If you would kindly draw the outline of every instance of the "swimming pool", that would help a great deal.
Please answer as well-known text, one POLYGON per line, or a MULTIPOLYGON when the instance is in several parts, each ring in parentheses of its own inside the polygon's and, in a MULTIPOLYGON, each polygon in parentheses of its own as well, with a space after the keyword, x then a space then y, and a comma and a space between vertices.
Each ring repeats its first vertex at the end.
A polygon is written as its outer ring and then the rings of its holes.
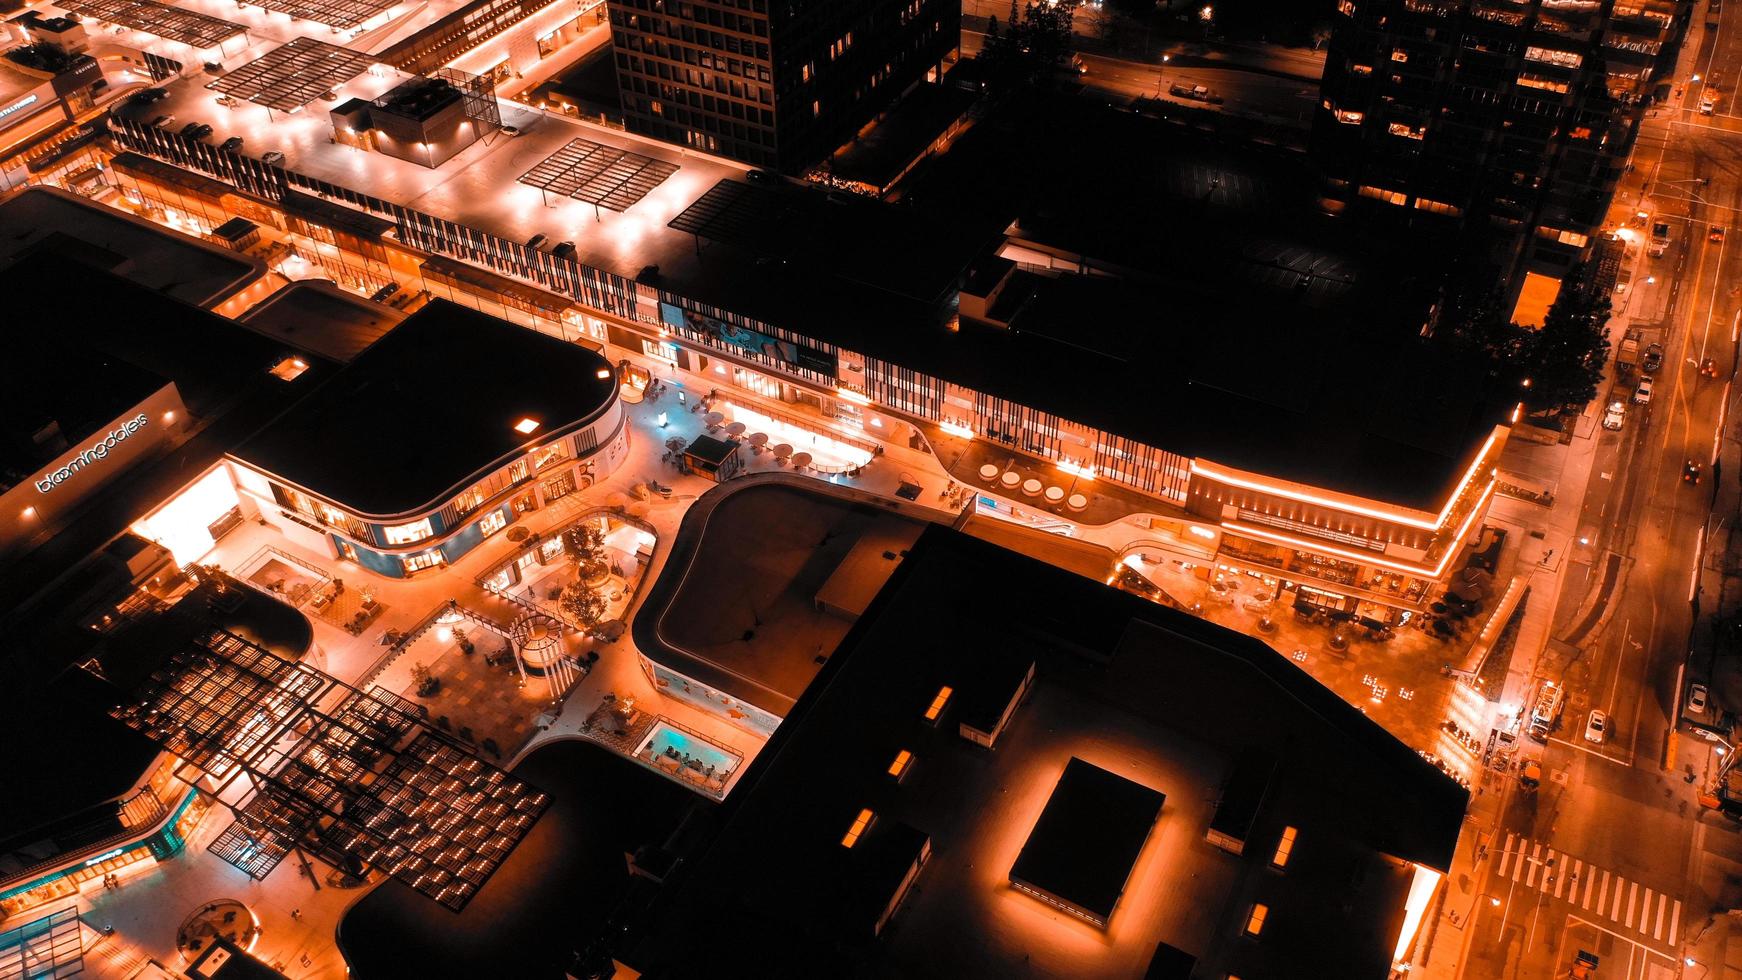
POLYGON ((716 777, 728 776, 741 762, 743 758, 697 735, 675 729, 662 718, 657 720, 635 754, 644 759, 655 761, 666 755, 668 748, 680 757, 687 756, 698 763, 703 770, 711 766, 716 777))

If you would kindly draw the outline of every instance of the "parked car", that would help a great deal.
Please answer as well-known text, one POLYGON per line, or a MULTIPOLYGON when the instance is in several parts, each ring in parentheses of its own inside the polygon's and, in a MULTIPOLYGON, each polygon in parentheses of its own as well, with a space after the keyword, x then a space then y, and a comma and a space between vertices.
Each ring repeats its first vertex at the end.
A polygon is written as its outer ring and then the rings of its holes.
POLYGON ((1611 403, 1601 423, 1603 428, 1613 431, 1619 431, 1623 427, 1625 415, 1625 404, 1618 400, 1611 403))
POLYGON ((1652 378, 1646 377, 1641 379, 1637 386, 1632 400, 1637 404, 1647 404, 1651 401, 1653 385, 1652 378))
POLYGON ((1713 358, 1707 357, 1701 363, 1699 371, 1702 377, 1711 378, 1715 378, 1717 374, 1716 364, 1713 358))
POLYGON ((1710 116, 1714 114, 1716 102, 1715 103, 1716 95, 1708 92, 1702 96, 1699 103, 1699 114, 1710 116))
POLYGON ((1698 460, 1689 459, 1685 462, 1682 478, 1684 482, 1696 484, 1701 482, 1703 466, 1698 460))
POLYGON ((570 260, 574 260, 576 256, 576 245, 571 241, 564 241, 559 243, 551 249, 551 254, 556 257, 570 260))
POLYGON ((500 128, 503 133, 510 137, 518 136, 523 131, 517 126, 505 124, 500 128))
POLYGON ((1642 365, 1643 370, 1649 373, 1654 373, 1661 367, 1663 356, 1663 346, 1658 343, 1652 343, 1646 347, 1642 365))
POLYGON ((548 236, 542 233, 531 236, 526 242, 525 246, 530 249, 536 249, 541 247, 548 240, 548 236))
POLYGON ((269 151, 262 155, 261 161, 269 165, 282 166, 286 159, 284 154, 279 151, 269 151))
POLYGON ((233 136, 228 138, 220 144, 220 149, 226 152, 239 152, 244 143, 244 139, 239 136, 233 136))
POLYGON ((1720 225, 1712 225, 1709 230, 1709 241, 1713 243, 1720 243, 1724 241, 1725 237, 1725 227, 1720 225))
POLYGON ((168 90, 160 87, 152 87, 141 90, 133 97, 135 101, 141 104, 151 104, 162 100, 168 97, 168 90))
POLYGON ((1592 710, 1589 714, 1584 736, 1587 741, 1597 744, 1602 744, 1606 740, 1608 719, 1606 713, 1600 710, 1592 710))
POLYGON ((173 125, 176 120, 175 116, 168 114, 164 114, 156 117, 148 124, 150 127, 167 130, 173 125))
POLYGON ((1694 684, 1690 686, 1686 707, 1686 713, 1693 714, 1703 714, 1707 711, 1709 693, 1705 685, 1699 684, 1694 684))

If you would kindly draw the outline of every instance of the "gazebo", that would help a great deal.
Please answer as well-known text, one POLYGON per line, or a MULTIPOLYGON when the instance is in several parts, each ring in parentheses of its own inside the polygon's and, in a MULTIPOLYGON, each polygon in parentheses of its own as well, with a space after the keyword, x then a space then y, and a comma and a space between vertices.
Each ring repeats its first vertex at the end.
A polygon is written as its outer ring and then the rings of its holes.
POLYGON ((720 439, 706 435, 699 435, 682 451, 686 466, 692 471, 707 476, 717 482, 725 482, 738 474, 742 465, 738 452, 739 444, 736 440, 720 439))

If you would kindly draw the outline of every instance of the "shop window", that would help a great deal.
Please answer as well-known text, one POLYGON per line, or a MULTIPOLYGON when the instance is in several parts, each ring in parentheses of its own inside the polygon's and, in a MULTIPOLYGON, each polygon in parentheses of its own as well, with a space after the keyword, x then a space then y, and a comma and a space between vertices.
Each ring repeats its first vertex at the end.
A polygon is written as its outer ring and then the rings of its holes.
POLYGON ((308 369, 309 365, 303 358, 295 356, 288 356, 281 359, 271 368, 269 373, 283 381, 292 381, 299 377, 308 369))
POLYGON ((431 521, 428 517, 418 521, 401 525, 383 527, 384 540, 391 545, 402 545, 416 542, 430 537, 433 532, 431 521))
POLYGON ((565 461, 570 456, 566 439, 537 449, 531 455, 534 470, 542 470, 551 465, 565 461))
POLYGON ((404 558, 403 563, 407 574, 441 565, 445 560, 443 554, 438 550, 433 550, 404 558))
POLYGON ((507 519, 502 510, 497 509, 486 515, 479 523, 480 530, 483 536, 487 537, 499 531, 506 526, 507 519))

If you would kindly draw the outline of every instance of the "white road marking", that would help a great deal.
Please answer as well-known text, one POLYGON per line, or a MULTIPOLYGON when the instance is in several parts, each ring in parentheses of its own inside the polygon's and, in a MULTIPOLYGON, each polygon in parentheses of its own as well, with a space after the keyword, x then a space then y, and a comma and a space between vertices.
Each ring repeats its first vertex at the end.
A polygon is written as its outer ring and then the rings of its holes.
POLYGON ((1498 877, 1505 878, 1513 855, 1512 849, 1516 839, 1516 833, 1508 833, 1505 845, 1497 871, 1498 877))
POLYGON ((1667 895, 1659 892, 1657 910, 1653 930, 1653 940, 1661 940, 1667 901, 1667 895))
POLYGON ((1673 947, 1678 945, 1678 937, 1679 915, 1681 910, 1682 904, 1678 899, 1673 904, 1669 929, 1668 940, 1669 944, 1673 947))
POLYGON ((1637 882, 1632 882, 1629 889, 1626 914, 1626 918, 1623 921, 1628 928, 1632 928, 1633 924, 1639 887, 1637 882))
POLYGON ((1610 875, 1606 869, 1602 872, 1603 878, 1597 901, 1597 908, 1600 914, 1605 907, 1608 891, 1610 875))

